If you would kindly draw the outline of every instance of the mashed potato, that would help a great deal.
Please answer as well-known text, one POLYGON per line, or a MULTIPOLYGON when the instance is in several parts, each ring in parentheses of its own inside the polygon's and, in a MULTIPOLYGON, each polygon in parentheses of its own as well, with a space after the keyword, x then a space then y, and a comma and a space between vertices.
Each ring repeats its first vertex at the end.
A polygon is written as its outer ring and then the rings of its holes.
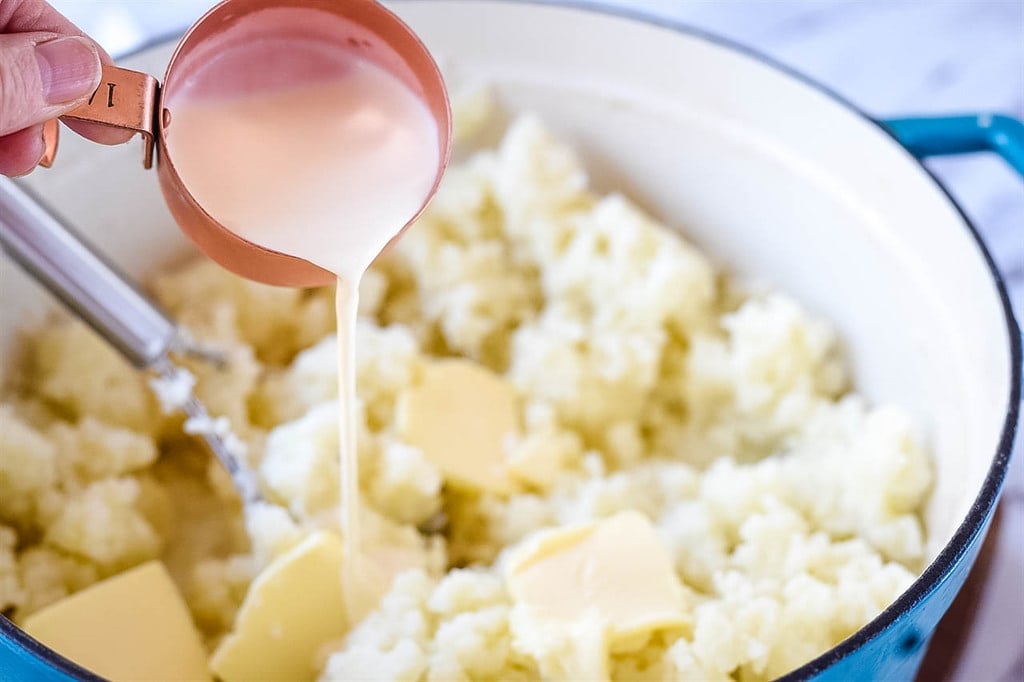
MULTIPOLYGON (((322 679, 460 680, 559 677, 567 659, 586 660, 616 679, 758 680, 780 675, 834 645, 870 620, 909 585, 924 560, 920 512, 931 485, 930 463, 900 409, 868 406, 849 390, 833 330, 781 293, 744 294, 691 245, 620 195, 596 196, 576 156, 532 118, 513 124, 500 146, 452 168, 430 209, 363 281, 357 346, 361 486, 371 525, 367 536, 422 553, 421 568, 401 573, 377 608, 324 657, 322 679), (583 649, 573 632, 540 637, 515 603, 508 586, 510 557, 545 530, 606 519, 624 510, 638 510, 653 525, 682 587, 686 622, 616 646, 583 649), (520 433, 505 445, 513 492, 503 495, 451 485, 437 466, 398 435, 395 406, 432 360, 455 355, 480 364, 513 384, 519 405, 520 433)), ((79 324, 54 323, 30 336, 22 369, 0 410, 0 608, 17 620, 106 576, 159 556, 168 564, 211 648, 226 634, 254 576, 314 529, 335 526, 338 501, 335 345, 331 291, 275 289, 239 279, 204 260, 158 278, 152 287, 162 304, 198 337, 226 348, 231 361, 223 368, 192 364, 199 396, 215 414, 229 417, 270 502, 243 519, 228 478, 173 417, 163 417, 143 378, 79 324)))

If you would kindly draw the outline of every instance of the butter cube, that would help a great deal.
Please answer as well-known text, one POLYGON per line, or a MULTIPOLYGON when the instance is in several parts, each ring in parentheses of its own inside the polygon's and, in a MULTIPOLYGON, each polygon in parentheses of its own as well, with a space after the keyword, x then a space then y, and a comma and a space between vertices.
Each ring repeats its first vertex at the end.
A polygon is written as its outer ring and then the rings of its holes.
POLYGON ((400 395, 397 407, 397 424, 400 437, 407 443, 420 449, 426 457, 440 468, 447 481, 457 486, 500 494, 509 494, 512 488, 506 467, 505 440, 517 432, 518 414, 515 390, 511 384, 474 362, 453 359, 436 362, 426 368, 421 382, 400 395))
POLYGON ((188 609, 163 565, 158 561, 151 561, 91 586, 29 616, 22 625, 25 631, 44 644, 91 671, 116 682, 122 680, 211 680, 207 656, 188 609))
POLYGON ((593 621, 605 630, 609 647, 632 640, 658 629, 683 626, 689 623, 683 590, 670 557, 650 522, 639 512, 625 511, 598 522, 579 527, 549 532, 528 545, 511 561, 508 580, 509 590, 517 606, 532 621, 541 625, 562 625, 573 628, 593 621))
POLYGON ((321 531, 311 535, 271 563, 253 582, 237 616, 234 631, 221 642, 211 660, 211 667, 223 682, 237 682, 255 680, 311 680, 316 678, 318 670, 317 656, 322 646, 345 635, 346 628, 341 575, 343 556, 341 540, 335 533, 321 531))

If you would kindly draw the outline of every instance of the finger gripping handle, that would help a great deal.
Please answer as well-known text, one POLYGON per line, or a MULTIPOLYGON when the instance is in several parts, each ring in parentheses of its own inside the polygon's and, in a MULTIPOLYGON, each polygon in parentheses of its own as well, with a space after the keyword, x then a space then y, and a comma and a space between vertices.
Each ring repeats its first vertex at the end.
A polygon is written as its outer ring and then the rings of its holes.
MULTIPOLYGON (((140 133, 143 141, 144 167, 149 170, 153 165, 156 123, 154 118, 159 97, 159 84, 153 76, 139 72, 110 65, 103 65, 101 83, 88 100, 66 114, 61 118, 98 124, 140 133)), ((42 163, 46 167, 51 167, 56 153, 58 134, 57 126, 44 128, 45 157, 42 163)))

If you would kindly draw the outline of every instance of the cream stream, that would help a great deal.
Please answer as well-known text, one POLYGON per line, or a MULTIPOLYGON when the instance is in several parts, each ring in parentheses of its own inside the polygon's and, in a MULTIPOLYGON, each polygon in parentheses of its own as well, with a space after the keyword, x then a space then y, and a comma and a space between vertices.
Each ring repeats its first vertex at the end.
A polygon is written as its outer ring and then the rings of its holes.
POLYGON ((307 260, 339 276, 336 297, 338 352, 341 525, 345 554, 342 580, 350 624, 358 621, 374 606, 381 576, 387 573, 375 564, 387 561, 367 553, 358 528, 360 511, 357 436, 355 338, 359 285, 362 275, 385 246, 421 208, 433 185, 440 156, 437 126, 427 107, 404 83, 376 65, 353 57, 337 77, 272 91, 220 96, 208 93, 176 98, 167 140, 168 150, 185 185, 208 213, 239 236, 270 249, 307 260))

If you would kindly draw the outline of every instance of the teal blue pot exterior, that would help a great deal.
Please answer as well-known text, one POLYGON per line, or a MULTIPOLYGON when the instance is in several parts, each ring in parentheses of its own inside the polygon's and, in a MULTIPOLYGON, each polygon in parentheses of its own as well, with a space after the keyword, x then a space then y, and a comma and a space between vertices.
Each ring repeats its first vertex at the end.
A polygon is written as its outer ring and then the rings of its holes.
POLYGON ((29 637, 5 617, 0 616, 0 680, 10 682, 102 682, 102 679, 53 652, 29 637))
POLYGON ((919 158, 989 151, 998 154, 1024 179, 1024 122, 1005 115, 992 114, 953 116, 927 116, 889 119, 880 123, 913 154, 919 158))

